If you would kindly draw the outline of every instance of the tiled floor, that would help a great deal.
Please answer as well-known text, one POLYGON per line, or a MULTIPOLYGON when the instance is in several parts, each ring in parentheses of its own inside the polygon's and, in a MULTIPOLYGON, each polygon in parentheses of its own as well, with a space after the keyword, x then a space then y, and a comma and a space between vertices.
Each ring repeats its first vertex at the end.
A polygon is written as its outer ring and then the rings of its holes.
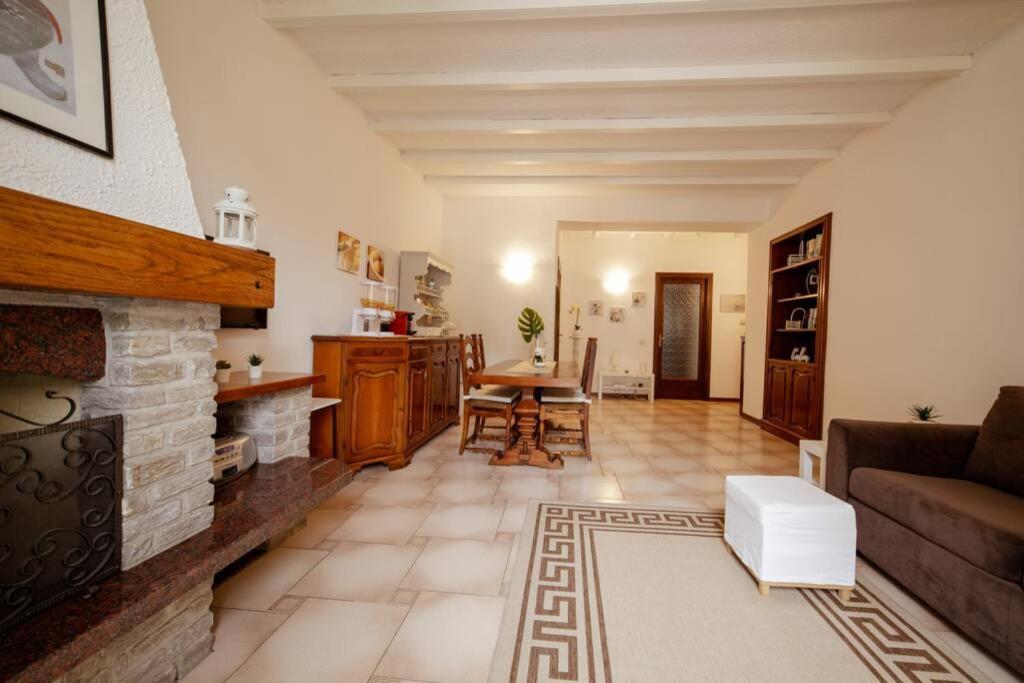
MULTIPOLYGON (((488 455, 469 452, 459 457, 457 430, 449 430, 418 451, 411 467, 392 473, 381 465, 362 469, 356 480, 311 515, 305 528, 218 587, 215 594, 215 650, 186 680, 190 683, 213 681, 319 681, 392 683, 397 681, 486 682, 528 499, 631 501, 677 506, 722 508, 725 475, 737 473, 797 474, 797 449, 737 417, 735 404, 670 401, 607 400, 594 403, 592 414, 593 461, 568 457, 564 471, 552 473, 531 468, 495 468, 487 465, 488 455)), ((963 655, 996 680, 1015 679, 865 564, 861 571, 924 622, 935 627, 963 655)))

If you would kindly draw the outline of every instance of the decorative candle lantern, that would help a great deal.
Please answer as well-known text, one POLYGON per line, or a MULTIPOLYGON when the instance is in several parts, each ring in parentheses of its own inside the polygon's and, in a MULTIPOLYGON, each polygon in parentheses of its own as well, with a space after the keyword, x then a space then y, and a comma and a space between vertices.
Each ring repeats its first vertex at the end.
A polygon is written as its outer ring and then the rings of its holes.
POLYGON ((237 187, 230 187, 225 190, 225 198, 217 202, 214 207, 217 223, 215 242, 227 245, 256 250, 257 212, 249 202, 249 193, 244 189, 237 187))

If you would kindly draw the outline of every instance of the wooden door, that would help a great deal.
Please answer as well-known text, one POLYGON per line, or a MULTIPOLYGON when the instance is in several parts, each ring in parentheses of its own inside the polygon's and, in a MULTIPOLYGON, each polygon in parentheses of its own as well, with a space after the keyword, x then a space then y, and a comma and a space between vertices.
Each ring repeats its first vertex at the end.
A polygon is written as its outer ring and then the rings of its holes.
POLYGON ((404 385, 404 362, 390 363, 354 363, 350 365, 345 401, 347 420, 345 431, 346 451, 353 462, 391 454, 401 450, 403 427, 400 402, 404 385))
MULTIPOLYGON (((458 355, 452 357, 450 353, 447 362, 447 367, 446 388, 447 398, 445 415, 446 421, 458 416, 459 410, 461 389, 459 359, 458 355)), ((455 346, 457 350, 457 344, 455 346)))
POLYGON ((655 397, 660 398, 685 399, 709 399, 711 321, 710 306, 713 277, 707 273, 656 273, 654 350, 655 397))
POLYGON ((766 378, 765 392, 766 396, 764 420, 785 426, 788 422, 788 409, 791 373, 789 365, 769 363, 766 378))
POLYGON ((789 406, 788 427, 801 436, 809 438, 816 433, 816 416, 821 413, 817 403, 817 369, 813 367, 793 366, 791 374, 789 396, 789 406))
POLYGON ((430 426, 430 396, 429 392, 430 384, 429 374, 430 366, 428 360, 411 361, 408 366, 407 411, 407 432, 409 444, 414 444, 424 438, 430 426))
POLYGON ((432 430, 445 421, 445 410, 447 402, 446 386, 447 370, 447 360, 443 351, 439 357, 434 357, 431 362, 430 381, 430 406, 429 429, 432 430))

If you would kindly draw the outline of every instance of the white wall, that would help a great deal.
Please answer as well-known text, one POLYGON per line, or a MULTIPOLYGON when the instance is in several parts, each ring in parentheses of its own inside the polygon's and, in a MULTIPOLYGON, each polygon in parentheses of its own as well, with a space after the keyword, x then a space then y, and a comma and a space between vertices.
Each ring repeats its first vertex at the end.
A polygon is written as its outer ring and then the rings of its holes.
POLYGON ((553 331, 554 297, 557 261, 557 234, 559 221, 643 222, 648 221, 764 221, 768 215, 767 201, 762 197, 737 194, 711 197, 703 195, 673 198, 630 196, 608 197, 470 197, 445 199, 442 255, 451 262, 455 270, 451 299, 453 317, 459 331, 484 333, 488 361, 527 356, 530 348, 517 333, 515 323, 522 308, 529 306, 538 310, 545 319, 549 331, 553 331), (514 284, 502 279, 500 272, 504 259, 514 250, 526 251, 534 256, 536 263, 534 275, 527 284, 514 284))
POLYGON ((439 250, 441 225, 441 197, 400 160, 397 150, 374 134, 359 109, 327 88, 327 76, 290 37, 269 27, 260 17, 259 4, 253 0, 147 0, 158 48, 202 220, 213 232, 213 206, 227 185, 240 185, 252 192, 252 202, 260 212, 258 245, 277 258, 276 302, 266 331, 221 330, 217 355, 241 369, 248 352, 264 353, 268 370, 309 371, 312 357, 311 335, 350 331, 352 308, 358 304, 360 277, 336 269, 336 239, 339 228, 361 239, 364 269, 367 243, 386 251, 386 278, 392 285, 398 282, 399 250, 439 250))
POLYGON ((203 233, 192 196, 143 0, 119 0, 106 6, 114 144, 114 160, 106 158, 0 118, 0 185, 198 237, 203 233))
MULTIPOLYGON (((721 313, 719 303, 721 294, 746 294, 747 236, 727 233, 679 233, 667 238, 661 233, 604 233, 596 238, 589 232, 561 231, 559 245, 562 267, 562 328, 564 336, 572 333, 574 318, 568 311, 570 304, 579 304, 583 309, 580 319, 583 337, 598 336, 598 368, 608 367, 612 353, 617 354, 619 367, 637 371, 643 361, 649 371, 653 366, 653 334, 655 303, 655 272, 713 273, 710 395, 715 398, 735 398, 739 397, 741 323, 745 317, 743 313, 721 313), (612 270, 620 270, 628 274, 630 281, 626 292, 617 295, 606 292, 603 286, 604 277, 612 270), (602 317, 589 316, 586 303, 592 299, 604 300, 605 312, 602 317), (624 323, 611 323, 607 311, 612 305, 626 308, 624 323), (632 308, 631 295, 635 291, 647 292, 647 307, 632 308)), ((569 358, 572 342, 563 336, 562 358, 569 358)))
POLYGON ((906 420, 905 408, 913 403, 935 404, 948 422, 976 423, 983 418, 1002 384, 1024 384, 1024 318, 1021 301, 1024 285, 1024 91, 1021 68, 1024 63, 1024 24, 1019 24, 977 56, 975 67, 962 77, 937 84, 903 107, 889 125, 856 138, 836 160, 813 171, 782 205, 771 221, 750 236, 748 330, 745 411, 758 417, 762 414, 768 243, 771 238, 829 211, 834 212, 825 390, 825 417, 906 420))

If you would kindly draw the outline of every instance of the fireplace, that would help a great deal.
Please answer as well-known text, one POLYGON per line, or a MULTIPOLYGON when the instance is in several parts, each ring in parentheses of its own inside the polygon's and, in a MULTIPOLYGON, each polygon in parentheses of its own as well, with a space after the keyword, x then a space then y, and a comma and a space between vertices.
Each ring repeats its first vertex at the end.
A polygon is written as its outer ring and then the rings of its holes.
POLYGON ((110 416, 60 424, 0 436, 0 633, 70 596, 94 591, 98 582, 121 569, 122 417, 110 416))

